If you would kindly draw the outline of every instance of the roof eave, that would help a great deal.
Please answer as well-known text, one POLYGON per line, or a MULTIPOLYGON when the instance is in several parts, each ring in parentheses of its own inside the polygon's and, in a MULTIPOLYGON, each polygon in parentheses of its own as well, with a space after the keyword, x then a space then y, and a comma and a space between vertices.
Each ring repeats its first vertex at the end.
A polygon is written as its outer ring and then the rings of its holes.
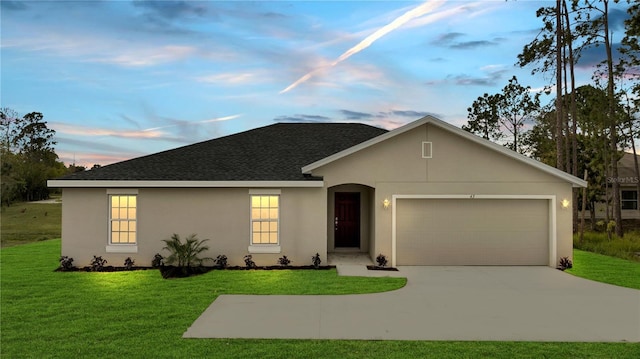
POLYGON ((324 186, 324 182, 320 180, 290 181, 190 181, 162 180, 158 181, 142 180, 49 180, 46 186, 54 188, 259 188, 290 188, 294 187, 301 188, 318 188, 324 186))

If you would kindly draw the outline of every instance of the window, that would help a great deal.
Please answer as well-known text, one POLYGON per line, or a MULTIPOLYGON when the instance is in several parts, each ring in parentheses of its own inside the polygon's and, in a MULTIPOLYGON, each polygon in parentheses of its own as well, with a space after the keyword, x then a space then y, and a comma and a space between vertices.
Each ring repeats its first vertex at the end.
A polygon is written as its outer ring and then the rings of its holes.
POLYGON ((137 195, 126 195, 114 194, 109 196, 110 208, 109 220, 110 226, 110 244, 136 244, 137 240, 137 195))
POLYGON ((638 195, 637 191, 633 190, 629 190, 627 191, 623 190, 622 192, 621 190, 621 205, 623 210, 637 210, 638 208, 638 195))
POLYGON ((277 245, 279 241, 279 195, 251 195, 251 245, 277 245))

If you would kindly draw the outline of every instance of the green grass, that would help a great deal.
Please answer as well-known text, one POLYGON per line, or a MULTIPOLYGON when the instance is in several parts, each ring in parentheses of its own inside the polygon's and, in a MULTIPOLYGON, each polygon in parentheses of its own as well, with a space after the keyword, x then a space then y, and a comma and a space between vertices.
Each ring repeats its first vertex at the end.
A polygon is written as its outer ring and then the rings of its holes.
POLYGON ((9 207, 1 206, 0 246, 4 247, 61 237, 61 203, 49 204, 21 202, 13 204, 9 207))
POLYGON ((602 254, 608 256, 637 261, 640 262, 640 256, 635 254, 640 252, 640 231, 628 231, 623 238, 619 238, 614 235, 611 240, 608 239, 606 233, 602 232, 585 231, 583 241, 579 241, 578 233, 574 235, 574 248, 590 252, 602 254))
MULTIPOLYGON (((566 343, 392 341, 181 339, 182 334, 219 294, 228 293, 273 294, 333 294, 360 293, 398 289, 406 283, 402 278, 360 278, 338 277, 335 271, 213 271, 203 275, 184 279, 163 280, 156 270, 110 273, 54 272, 60 251, 60 240, 53 240, 1 249, 0 254, 0 276, 1 354, 3 358, 67 358, 92 357, 115 358, 183 358, 200 357, 223 358, 361 358, 365 357, 400 358, 640 358, 640 345, 624 343, 566 343)), ((567 330, 578 330, 567 323, 557 323, 567 326, 567 330)), ((272 325, 286 325, 286 318, 281 322, 272 325)))
POLYGON ((573 268, 565 271, 576 276, 602 282, 630 288, 640 289, 640 263, 635 261, 625 260, 580 250, 574 248, 573 255, 573 268))

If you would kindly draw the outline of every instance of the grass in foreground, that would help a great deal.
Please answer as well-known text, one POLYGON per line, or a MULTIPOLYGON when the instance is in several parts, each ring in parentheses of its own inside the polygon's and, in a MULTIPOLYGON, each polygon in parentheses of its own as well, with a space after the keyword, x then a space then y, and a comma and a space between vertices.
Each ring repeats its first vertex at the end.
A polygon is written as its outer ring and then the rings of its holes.
MULTIPOLYGON (((405 280, 398 278, 357 278, 337 277, 335 271, 214 271, 200 276, 174 280, 163 280, 156 270, 128 272, 98 273, 74 272, 67 273, 55 272, 61 241, 55 240, 1 249, 0 297, 2 357, 65 358, 69 357, 142 358, 177 358, 200 357, 223 358, 358 358, 369 357, 400 358, 497 358, 554 358, 640 358, 640 345, 620 343, 563 343, 385 341, 194 339, 181 339, 183 332, 220 293, 275 294, 340 294, 391 290, 403 287, 405 280)), ((286 317, 273 325, 286 325, 286 317)))
POLYGON ((635 261, 626 260, 580 250, 574 248, 573 255, 573 268, 567 270, 566 272, 579 277, 630 288, 640 289, 640 263, 635 261))
POLYGON ((2 206, 1 211, 0 240, 0 246, 4 247, 56 238, 60 238, 61 234, 61 203, 49 204, 20 202, 12 204, 10 207, 2 206))

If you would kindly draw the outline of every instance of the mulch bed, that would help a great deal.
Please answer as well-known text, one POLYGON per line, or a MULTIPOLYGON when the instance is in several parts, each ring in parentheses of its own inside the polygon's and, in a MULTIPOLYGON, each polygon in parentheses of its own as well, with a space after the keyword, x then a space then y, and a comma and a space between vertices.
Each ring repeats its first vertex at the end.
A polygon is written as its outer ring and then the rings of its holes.
POLYGON ((74 267, 68 269, 58 268, 54 270, 57 272, 76 272, 80 271, 89 272, 117 272, 143 270, 153 270, 158 269, 163 278, 182 278, 206 273, 215 270, 328 270, 336 267, 334 266, 323 266, 315 267, 311 265, 305 266, 281 266, 257 266, 249 268, 245 266, 239 266, 217 267, 205 266, 181 268, 173 266, 149 267, 142 267, 136 266, 129 268, 124 267, 106 266, 97 270, 93 270, 90 266, 80 268, 74 267))
POLYGON ((367 265, 367 269, 370 270, 388 271, 398 271, 398 269, 393 267, 382 267, 371 265, 367 265))
POLYGON ((248 267, 244 266, 212 267, 204 267, 206 266, 196 267, 180 268, 172 266, 163 266, 159 268, 163 278, 179 278, 206 273, 213 270, 326 270, 334 268, 336 266, 323 266, 315 267, 311 265, 305 266, 281 266, 262 266, 248 267))
POLYGON ((92 268, 88 266, 84 267, 73 267, 69 269, 64 269, 59 267, 54 271, 59 272, 76 272, 80 271, 89 272, 113 272, 130 271, 143 270, 147 270, 158 269, 151 267, 144 267, 136 266, 129 268, 125 267, 105 266, 98 270, 92 270, 92 268))

